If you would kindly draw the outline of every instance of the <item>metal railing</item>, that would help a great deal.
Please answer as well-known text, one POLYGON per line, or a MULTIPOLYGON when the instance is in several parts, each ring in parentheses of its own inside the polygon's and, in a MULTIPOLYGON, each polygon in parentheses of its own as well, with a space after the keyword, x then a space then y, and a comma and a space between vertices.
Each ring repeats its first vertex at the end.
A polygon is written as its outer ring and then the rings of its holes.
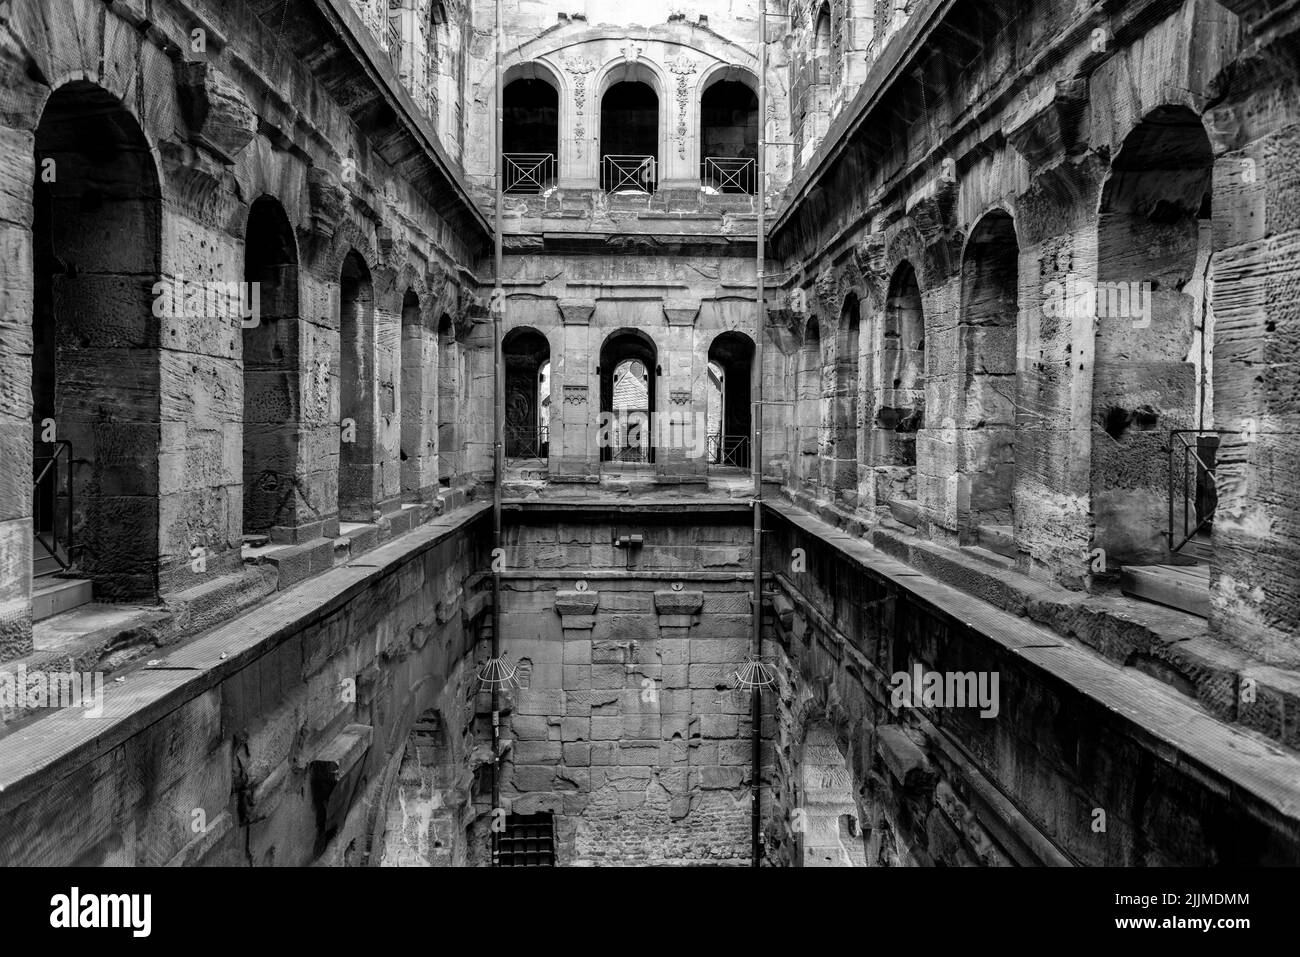
POLYGON ((612 461, 623 463, 645 463, 650 461, 648 447, 640 445, 626 445, 619 448, 613 449, 610 457, 612 461))
POLYGON ((33 474, 33 519, 34 539, 64 571, 72 566, 74 547, 73 530, 74 497, 72 477, 72 444, 66 440, 57 440, 47 444, 53 446, 53 452, 47 455, 35 455, 33 474), (62 531, 59 519, 61 511, 64 518, 62 531))
POLYGON ((618 154, 602 156, 601 169, 601 185, 605 191, 613 193, 630 191, 646 193, 653 193, 657 184, 656 157, 648 155, 618 154))
POLYGON ((1217 505, 1217 491, 1215 481, 1216 458, 1221 435, 1230 434, 1225 430, 1193 430, 1171 430, 1169 446, 1168 512, 1169 526, 1168 533, 1171 552, 1177 552, 1200 533, 1212 525, 1217 505))
POLYGON ((536 428, 508 427, 505 431, 505 453, 508 458, 547 458, 549 453, 549 426, 543 426, 536 428))
POLYGON ((756 190, 756 161, 751 158, 706 157, 703 161, 701 176, 702 185, 713 189, 719 193, 744 194, 754 194, 756 190))
POLYGON ((534 194, 541 193, 556 181, 556 161, 553 153, 503 153, 503 188, 506 193, 521 194, 534 194))
POLYGON ((387 53, 395 68, 401 69, 402 44, 400 27, 396 21, 389 19, 387 23, 387 53))
POLYGON ((750 435, 729 435, 713 433, 707 436, 706 447, 706 459, 709 464, 747 468, 750 464, 750 435))

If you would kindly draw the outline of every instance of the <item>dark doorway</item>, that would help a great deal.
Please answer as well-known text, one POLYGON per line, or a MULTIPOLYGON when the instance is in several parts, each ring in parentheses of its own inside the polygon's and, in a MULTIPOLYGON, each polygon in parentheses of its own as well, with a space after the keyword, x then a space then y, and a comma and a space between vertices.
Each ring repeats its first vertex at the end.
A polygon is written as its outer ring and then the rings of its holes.
POLYGON ((502 94, 503 118, 503 162, 504 190, 513 193, 540 193, 551 187, 556 179, 559 147, 558 118, 558 93, 550 84, 540 79, 518 79, 506 85, 502 94))
POLYGON ((504 338, 502 348, 505 371, 505 453, 508 458, 547 458, 549 442, 549 343, 545 336, 534 329, 525 327, 511 330, 504 338))
POLYGON ((646 334, 636 330, 624 329, 611 334, 602 346, 599 365, 602 419, 599 444, 601 461, 640 462, 653 463, 655 453, 652 423, 656 405, 656 391, 658 371, 656 350, 653 342, 646 334))

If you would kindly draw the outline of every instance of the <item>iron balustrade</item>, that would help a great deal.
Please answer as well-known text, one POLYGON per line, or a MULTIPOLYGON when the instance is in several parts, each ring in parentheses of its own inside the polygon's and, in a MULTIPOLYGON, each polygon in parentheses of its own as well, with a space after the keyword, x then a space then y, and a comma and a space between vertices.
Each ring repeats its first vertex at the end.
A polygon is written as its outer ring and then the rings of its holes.
POLYGON ((387 49, 388 55, 395 68, 400 70, 401 64, 402 42, 400 29, 397 22, 391 19, 387 23, 387 38, 388 44, 387 49))
POLYGON ((519 194, 536 194, 541 193, 554 184, 556 177, 556 161, 553 153, 503 153, 503 188, 506 193, 519 194))
POLYGON ((706 449, 706 459, 709 464, 745 468, 750 466, 750 435, 729 435, 714 433, 707 436, 706 449))
POLYGON ((654 193, 657 183, 657 173, 655 156, 648 155, 618 154, 603 156, 601 170, 602 189, 611 193, 630 191, 645 193, 654 193))
POLYGON ((69 440, 56 440, 48 444, 54 448, 49 455, 35 455, 33 459, 33 519, 34 539, 64 571, 71 567, 75 548, 73 519, 74 509, 74 495, 72 477, 72 446, 69 440), (61 511, 64 518, 62 531, 59 520, 61 511), (61 510, 61 498, 64 506, 61 510))
POLYGON ((744 194, 754 194, 756 190, 757 165, 755 159, 749 158, 706 157, 702 164, 701 185, 712 188, 719 193, 744 194))
POLYGON ((549 452, 549 426, 542 426, 537 428, 508 427, 505 431, 506 457, 511 458, 530 458, 547 459, 549 452))
POLYGON ((1227 430, 1210 430, 1193 429, 1171 431, 1169 444, 1168 513, 1168 533, 1171 552, 1177 552, 1202 531, 1211 527, 1217 506, 1217 490, 1215 482, 1216 459, 1221 435, 1230 434, 1227 430))

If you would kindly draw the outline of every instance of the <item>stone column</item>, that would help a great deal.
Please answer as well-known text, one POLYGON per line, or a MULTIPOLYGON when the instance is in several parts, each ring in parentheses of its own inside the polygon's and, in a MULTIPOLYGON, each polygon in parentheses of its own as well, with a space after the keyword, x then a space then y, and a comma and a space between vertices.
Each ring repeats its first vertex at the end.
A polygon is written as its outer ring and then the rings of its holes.
POLYGON ((549 469, 552 480, 574 482, 597 481, 599 473, 595 424, 599 409, 599 392, 590 351, 589 323, 596 307, 593 300, 560 300, 558 304, 563 324, 563 333, 559 353, 555 358, 559 393, 552 392, 551 435, 549 469))
POLYGON ((703 591, 656 590, 654 594, 654 605, 658 617, 660 658, 663 667, 662 678, 664 688, 689 688, 688 669, 690 662, 689 642, 691 629, 703 606, 703 591))
POLYGON ((599 601, 599 591, 556 590, 554 608, 561 618, 561 624, 566 650, 562 657, 564 662, 577 662, 585 660, 590 665, 590 641, 595 622, 595 614, 599 601), (568 650, 574 642, 585 642, 585 655, 581 647, 574 647, 572 651, 568 650))

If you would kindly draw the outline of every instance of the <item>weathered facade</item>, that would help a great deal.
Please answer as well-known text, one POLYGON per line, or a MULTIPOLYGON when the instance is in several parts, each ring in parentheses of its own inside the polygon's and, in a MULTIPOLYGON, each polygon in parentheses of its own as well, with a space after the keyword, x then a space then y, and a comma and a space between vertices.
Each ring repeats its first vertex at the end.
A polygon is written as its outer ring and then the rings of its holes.
POLYGON ((1300 546, 1295 394, 1300 15, 1250 0, 950 3, 943 0, 768 0, 765 36, 758 2, 628 5, 355 0, 73 0, 57 5, 13 0, 1 8, 0 336, 0 862, 111 863, 1017 865, 1300 863, 1300 546), (98 716, 17 692, 15 674, 107 677, 98 716), (932 673, 980 700, 899 696, 899 677, 932 673), (494 412, 501 420, 502 487, 494 488, 494 412))

